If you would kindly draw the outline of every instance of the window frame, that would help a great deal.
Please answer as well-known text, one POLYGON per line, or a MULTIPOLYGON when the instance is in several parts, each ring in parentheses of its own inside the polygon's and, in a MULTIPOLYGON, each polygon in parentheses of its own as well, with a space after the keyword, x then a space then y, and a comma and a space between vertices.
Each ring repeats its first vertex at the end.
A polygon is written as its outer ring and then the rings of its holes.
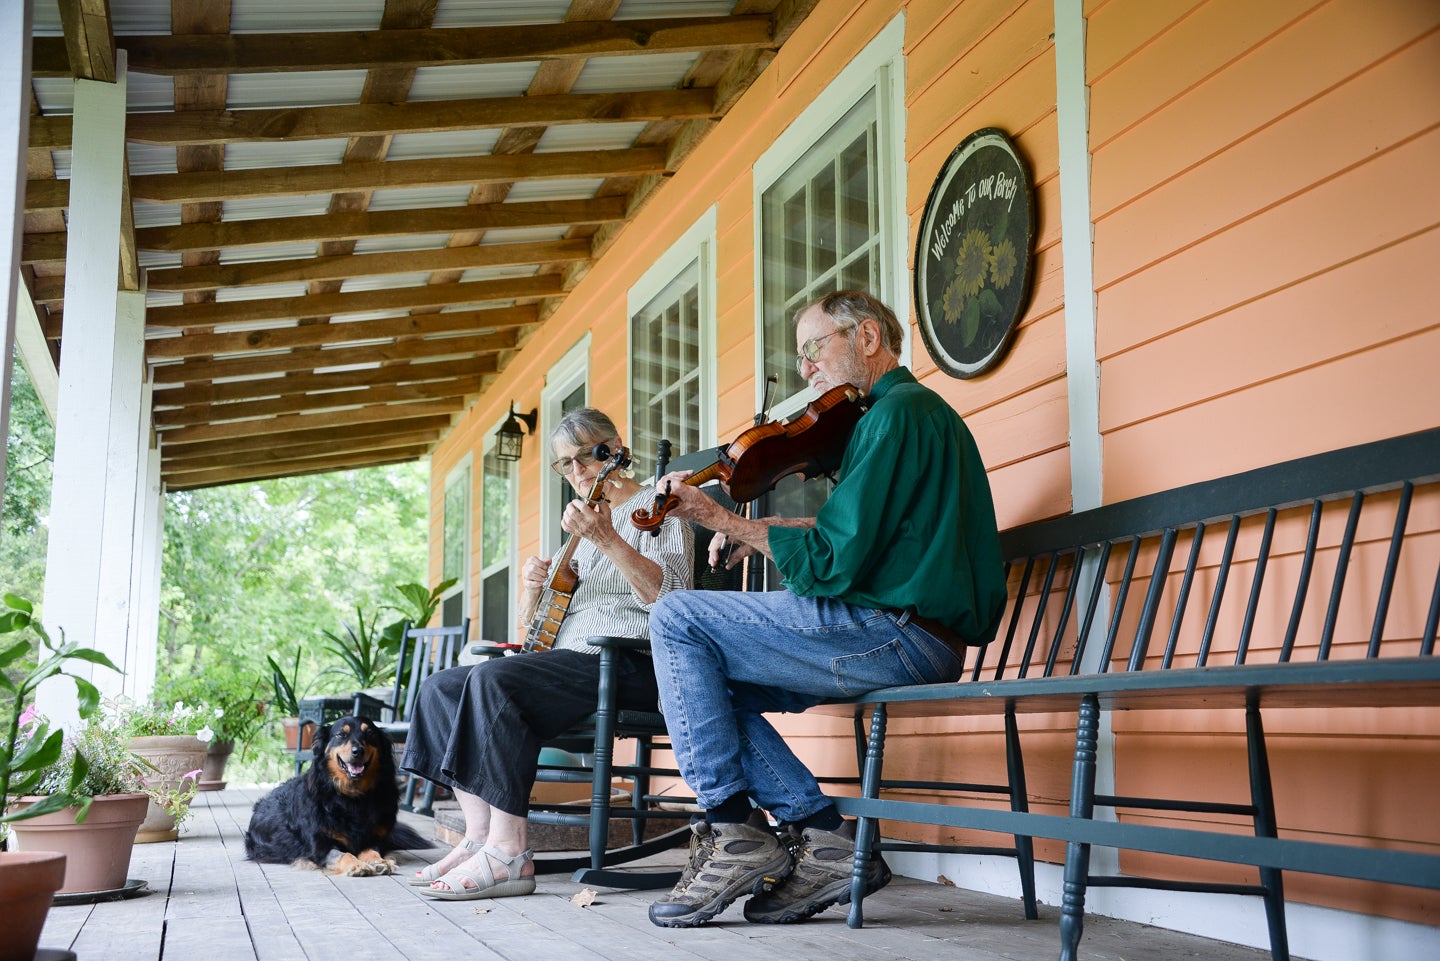
POLYGON ((462 618, 470 610, 472 597, 470 582, 474 569, 472 551, 474 546, 473 525, 476 480, 474 470, 474 452, 467 452, 446 474, 442 487, 441 510, 441 533, 440 580, 446 579, 445 560, 446 547, 445 538, 448 506, 451 490, 459 484, 463 484, 464 497, 460 527, 462 540, 461 553, 461 568, 455 584, 440 596, 437 608, 443 624, 445 603, 459 593, 461 597, 462 618))
MULTIPOLYGON (((654 263, 627 291, 626 362, 626 416, 632 419, 635 410, 633 337, 637 315, 686 270, 693 263, 698 263, 699 356, 699 377, 697 387, 699 394, 699 449, 716 444, 718 412, 716 407, 717 359, 716 353, 717 333, 716 234, 717 208, 712 204, 654 263)), ((649 464, 653 474, 655 451, 634 451, 642 464, 649 464)), ((632 422, 626 427, 630 435, 635 435, 636 425, 632 422)), ((671 454, 676 457, 693 452, 676 449, 671 454)))
POLYGON ((548 464, 552 458, 548 439, 563 416, 561 405, 564 399, 578 388, 584 388, 585 405, 591 404, 590 383, 590 360, 591 336, 588 331, 549 369, 541 395, 539 429, 535 436, 539 445, 540 469, 542 478, 539 535, 539 555, 548 558, 561 546, 563 533, 558 520, 562 504, 557 493, 559 488, 549 480, 552 475, 548 464))
MULTIPOLYGON (((754 391, 757 410, 764 401, 765 371, 764 194, 808 154, 863 99, 874 90, 876 109, 876 151, 880 290, 872 292, 892 308, 900 322, 903 334, 901 364, 910 364, 911 346, 907 243, 908 223, 905 206, 906 184, 904 78, 904 13, 895 16, 791 123, 753 165, 755 327, 754 391)), ((795 395, 775 399, 770 415, 779 419, 797 412, 817 396, 808 386, 795 395)))
MULTIPOLYGON (((504 618, 508 631, 514 633, 518 615, 518 478, 517 463, 508 461, 498 461, 508 474, 509 486, 509 525, 505 534, 505 565, 509 572, 507 584, 507 608, 504 618)), ((480 460, 480 534, 481 546, 478 555, 476 601, 476 634, 479 639, 503 644, 514 639, 510 633, 500 638, 484 638, 485 611, 484 606, 484 582, 488 575, 484 557, 484 540, 486 528, 484 483, 486 479, 485 459, 493 454, 496 443, 495 435, 505 419, 501 417, 486 433, 480 460)), ((499 571, 498 561, 493 569, 499 571)))

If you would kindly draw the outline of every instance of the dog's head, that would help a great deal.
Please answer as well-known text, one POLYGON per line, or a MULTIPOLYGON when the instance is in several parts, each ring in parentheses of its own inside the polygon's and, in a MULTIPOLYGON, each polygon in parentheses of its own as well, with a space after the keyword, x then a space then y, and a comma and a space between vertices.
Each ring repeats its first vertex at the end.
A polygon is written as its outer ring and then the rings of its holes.
POLYGON ((393 777, 393 763, 389 738, 368 719, 352 715, 320 729, 313 743, 314 763, 311 770, 324 773, 342 795, 356 797, 368 794, 381 778, 393 777))

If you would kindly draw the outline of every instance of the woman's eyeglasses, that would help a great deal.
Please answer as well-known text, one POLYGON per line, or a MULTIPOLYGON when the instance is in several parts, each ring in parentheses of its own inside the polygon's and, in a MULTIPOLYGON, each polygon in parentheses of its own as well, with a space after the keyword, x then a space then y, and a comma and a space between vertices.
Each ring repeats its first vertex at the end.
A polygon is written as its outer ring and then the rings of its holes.
POLYGON ((806 341, 801 345, 800 352, 795 359, 795 366, 797 373, 802 373, 802 367, 806 361, 814 363, 818 357, 823 343, 837 334, 847 332, 854 328, 848 327, 842 327, 818 338, 812 338, 806 341))
POLYGON ((603 443, 597 444, 588 451, 579 451, 572 457, 562 457, 551 462, 550 467, 557 474, 563 477, 569 476, 577 468, 584 468, 599 460, 608 459, 611 455, 611 451, 607 444, 603 443))

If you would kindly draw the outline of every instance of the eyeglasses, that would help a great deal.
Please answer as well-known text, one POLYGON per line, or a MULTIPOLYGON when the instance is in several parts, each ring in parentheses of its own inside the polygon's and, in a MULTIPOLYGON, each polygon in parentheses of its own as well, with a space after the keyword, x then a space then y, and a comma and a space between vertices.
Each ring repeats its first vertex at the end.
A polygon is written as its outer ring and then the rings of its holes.
POLYGON ((562 457, 551 462, 550 467, 557 474, 563 477, 569 476, 576 468, 584 468, 601 459, 608 459, 611 455, 611 449, 603 442, 587 450, 578 451, 573 457, 562 457))
POLYGON ((823 343, 837 334, 849 332, 855 328, 849 327, 841 327, 821 337, 808 339, 801 345, 800 352, 795 359, 795 366, 797 373, 803 373, 802 368, 806 361, 814 363, 818 357, 823 343))

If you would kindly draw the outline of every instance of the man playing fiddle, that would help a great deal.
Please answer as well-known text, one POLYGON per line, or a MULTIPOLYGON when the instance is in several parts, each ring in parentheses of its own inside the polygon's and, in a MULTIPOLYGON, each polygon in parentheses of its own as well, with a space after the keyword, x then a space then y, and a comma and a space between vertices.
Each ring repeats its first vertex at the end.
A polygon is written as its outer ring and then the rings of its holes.
MULTIPOLYGON (((798 371, 818 393, 847 383, 860 391, 870 407, 850 437, 832 494, 815 518, 747 519, 728 513, 677 471, 656 486, 680 499, 672 512, 718 532, 710 552, 713 564, 724 539, 735 542, 731 564, 756 551, 775 561, 786 590, 769 592, 682 591, 665 595, 651 611, 651 634, 657 682, 680 770, 706 810, 706 821, 694 825, 689 864, 676 887, 649 908, 654 924, 682 928, 706 922, 747 892, 746 919, 756 923, 799 921, 848 898, 856 825, 844 819, 763 714, 774 711, 802 711, 827 699, 851 697, 884 686, 952 681, 960 676, 966 644, 985 644, 994 636, 1006 594, 991 493, 976 443, 955 410, 898 363, 903 333, 893 311, 867 293, 842 290, 800 309, 795 320, 798 371), (801 838, 795 858, 770 831, 751 825, 752 801, 801 838)), ((877 855, 867 886, 875 891, 889 881, 889 869, 877 855)))

